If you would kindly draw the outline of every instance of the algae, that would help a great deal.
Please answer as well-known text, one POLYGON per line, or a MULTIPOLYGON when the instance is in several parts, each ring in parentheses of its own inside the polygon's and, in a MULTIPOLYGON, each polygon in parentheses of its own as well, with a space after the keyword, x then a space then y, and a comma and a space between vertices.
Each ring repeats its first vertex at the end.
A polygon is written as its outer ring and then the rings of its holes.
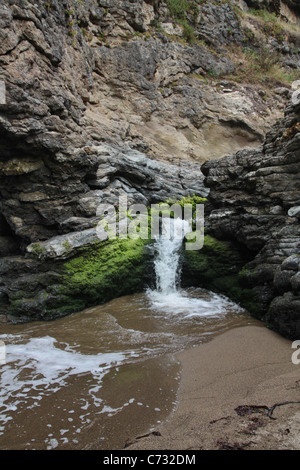
POLYGON ((108 241, 95 243, 87 248, 80 250, 81 252, 64 264, 63 270, 61 294, 63 294, 65 306, 71 302, 71 304, 79 300, 82 308, 89 306, 103 303, 120 296, 134 293, 142 290, 145 284, 146 279, 147 249, 146 251, 147 240, 138 239, 134 240, 130 239, 123 240, 119 239, 108 241))

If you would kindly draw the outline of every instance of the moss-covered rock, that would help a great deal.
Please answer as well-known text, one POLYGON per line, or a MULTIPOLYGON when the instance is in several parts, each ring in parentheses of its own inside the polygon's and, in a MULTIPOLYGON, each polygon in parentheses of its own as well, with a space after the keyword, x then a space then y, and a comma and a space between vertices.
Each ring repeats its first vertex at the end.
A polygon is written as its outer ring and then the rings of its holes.
POLYGON ((228 241, 220 241, 209 235, 205 235, 203 249, 195 251, 185 251, 184 256, 182 274, 182 285, 186 287, 189 286, 200 286, 226 295, 233 300, 240 304, 255 316, 259 315, 260 306, 256 299, 256 295, 254 290, 243 283, 243 277, 248 271, 245 264, 249 261, 249 253, 228 241))
MULTIPOLYGON (((88 307, 104 303, 114 298, 142 291, 148 285, 153 285, 155 281, 153 258, 153 251, 148 248, 151 244, 151 215, 157 216, 155 209, 153 215, 149 207, 148 224, 148 239, 137 238, 119 239, 109 239, 105 241, 91 241, 89 237, 81 236, 80 241, 87 242, 78 247, 73 244, 71 250, 64 237, 50 241, 48 250, 40 244, 32 244, 27 256, 32 258, 37 265, 34 273, 30 274, 26 272, 18 282, 13 282, 7 292, 4 309, 11 321, 24 321, 40 319, 50 320, 82 310, 88 307), (61 256, 53 255, 54 245, 61 256)), ((182 209, 185 204, 190 204, 194 214, 197 208, 197 204, 202 204, 207 200, 201 197, 192 196, 177 200, 164 202, 164 206, 158 205, 160 213, 165 206, 171 208, 172 204, 178 204, 182 209)), ((169 209, 165 215, 173 216, 169 209)), ((128 213, 128 219, 132 221, 132 216, 128 213)))
MULTIPOLYGON (((39 258, 39 268, 37 273, 27 274, 18 283, 13 285, 9 292, 10 305, 7 310, 11 318, 15 318, 19 321, 30 319, 41 319, 50 320, 103 303, 120 296, 139 292, 155 282, 152 243, 151 239, 121 239, 117 238, 90 243, 69 253, 69 258, 49 259, 39 258)), ((206 233, 203 246, 202 250, 183 250, 182 287, 200 286, 226 295, 242 305, 258 318, 261 305, 256 299, 256 276, 266 276, 266 268, 262 274, 247 268, 247 263, 251 257, 245 248, 227 241, 220 241, 206 233)), ((206 203, 205 199, 193 196, 177 201, 166 201, 171 206, 176 203, 183 208, 185 204, 191 204, 194 218, 199 204, 206 203)), ((149 213, 148 226, 150 231, 152 213, 149 213)), ((159 210, 163 209, 159 204, 159 210)))
POLYGON ((147 248, 149 241, 140 239, 135 240, 131 239, 122 240, 116 239, 103 242, 96 242, 91 245, 80 249, 68 260, 59 260, 55 266, 56 275, 48 285, 34 292, 28 287, 26 292, 11 298, 10 305, 7 310, 9 317, 12 321, 24 321, 36 319, 50 320, 76 312, 88 307, 106 302, 117 297, 141 291, 151 275, 151 269, 152 263, 150 263, 151 252, 147 248))
POLYGON ((63 267, 62 286, 61 290, 64 309, 68 308, 69 304, 72 310, 75 303, 80 303, 80 308, 103 303, 117 297, 140 291, 144 288, 147 277, 150 272, 148 264, 150 255, 146 247, 148 241, 140 239, 134 240, 129 239, 123 240, 117 239, 115 240, 96 243, 89 247, 83 250, 76 256, 66 262, 63 267))
POLYGON ((184 259, 183 272, 184 279, 191 281, 194 279, 200 280, 202 279, 205 284, 211 284, 215 279, 236 274, 240 271, 241 267, 245 264, 245 260, 242 256, 239 251, 234 248, 230 242, 220 241, 209 235, 205 235, 204 240, 204 247, 200 250, 190 251, 186 251, 184 259))

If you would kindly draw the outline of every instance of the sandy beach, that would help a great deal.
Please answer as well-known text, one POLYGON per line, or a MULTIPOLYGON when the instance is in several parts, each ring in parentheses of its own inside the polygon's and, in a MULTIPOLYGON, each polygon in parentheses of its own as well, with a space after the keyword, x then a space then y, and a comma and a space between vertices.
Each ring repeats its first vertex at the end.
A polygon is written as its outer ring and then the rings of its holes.
POLYGON ((292 364, 292 342, 283 338, 274 332, 260 325, 235 328, 215 338, 210 342, 182 352, 177 356, 181 363, 182 370, 177 407, 167 420, 158 427, 147 437, 139 437, 129 446, 127 450, 242 450, 300 450, 300 365, 292 364))

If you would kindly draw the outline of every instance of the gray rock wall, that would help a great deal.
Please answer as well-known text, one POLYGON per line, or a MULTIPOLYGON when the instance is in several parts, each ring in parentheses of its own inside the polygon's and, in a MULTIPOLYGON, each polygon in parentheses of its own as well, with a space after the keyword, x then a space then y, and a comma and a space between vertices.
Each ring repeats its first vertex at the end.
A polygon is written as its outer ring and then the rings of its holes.
POLYGON ((246 266, 240 284, 253 289, 253 296, 257 298, 259 305, 257 316, 267 321, 270 326, 289 338, 297 339, 300 335, 300 287, 299 280, 300 258, 300 107, 299 100, 293 100, 287 108, 284 119, 279 121, 267 137, 262 147, 255 151, 242 151, 218 161, 204 163, 202 169, 205 175, 205 183, 210 189, 210 200, 212 207, 206 218, 208 232, 220 239, 235 240, 253 253, 253 260, 246 266))

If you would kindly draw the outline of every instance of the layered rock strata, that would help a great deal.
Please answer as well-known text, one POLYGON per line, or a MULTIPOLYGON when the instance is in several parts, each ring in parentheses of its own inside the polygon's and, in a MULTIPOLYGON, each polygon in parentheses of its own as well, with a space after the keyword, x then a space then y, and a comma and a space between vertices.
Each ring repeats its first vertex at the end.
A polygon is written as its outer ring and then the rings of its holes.
POLYGON ((239 278, 240 286, 251 289, 255 306, 252 313, 264 320, 283 335, 293 339, 300 338, 300 171, 300 102, 296 92, 286 111, 284 119, 279 121, 268 134, 263 145, 255 151, 246 150, 216 161, 206 162, 202 167, 206 184, 210 191, 210 206, 206 219, 206 227, 208 232, 218 239, 234 241, 239 245, 241 251, 245 250, 252 259, 241 271, 239 278))

